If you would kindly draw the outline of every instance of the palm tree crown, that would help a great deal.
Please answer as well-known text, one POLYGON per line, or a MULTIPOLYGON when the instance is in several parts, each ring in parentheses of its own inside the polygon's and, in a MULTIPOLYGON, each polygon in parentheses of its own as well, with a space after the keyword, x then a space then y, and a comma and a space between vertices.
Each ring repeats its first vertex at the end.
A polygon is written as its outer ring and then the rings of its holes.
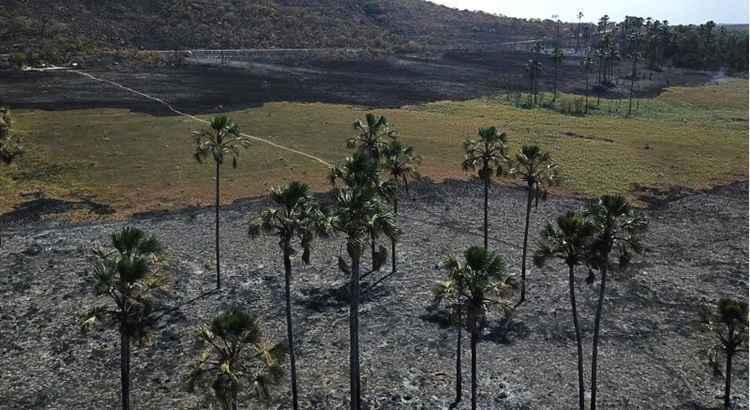
POLYGON ((237 167, 237 161, 240 155, 239 148, 246 147, 250 144, 250 140, 240 134, 239 127, 232 120, 225 116, 220 116, 211 119, 209 129, 202 131, 194 132, 195 148, 194 158, 201 163, 206 159, 210 157, 218 164, 223 164, 226 156, 229 155, 232 157, 232 163, 233 167, 237 167))
POLYGON ((413 147, 405 145, 395 138, 383 149, 383 167, 390 176, 391 180, 399 185, 403 186, 408 192, 408 179, 415 179, 419 178, 419 174, 417 168, 421 161, 421 157, 415 155, 413 147))
POLYGON ((386 138, 395 138, 397 135, 397 131, 391 128, 385 117, 367 113, 365 121, 358 120, 352 125, 357 133, 354 137, 350 138, 347 142, 347 147, 352 148, 356 148, 358 152, 362 153, 376 161, 380 161, 382 150, 387 146, 386 138))
POLYGON ((473 170, 478 172, 478 176, 484 181, 490 182, 494 175, 501 176, 508 171, 507 166, 508 159, 507 152, 507 138, 505 133, 499 131, 494 127, 482 128, 479 131, 479 140, 467 139, 464 143, 465 157, 462 166, 465 171, 473 170))
POLYGON ((554 163, 549 153, 544 151, 539 147, 535 145, 524 145, 521 150, 516 156, 514 166, 510 171, 510 174, 517 176, 526 182, 528 187, 531 191, 532 197, 538 205, 539 199, 546 200, 547 188, 559 184, 559 168, 558 164, 554 163))
POLYGON ((534 261, 537 266, 541 267, 545 265, 549 258, 558 258, 564 261, 568 266, 574 266, 586 263, 588 247, 596 230, 595 225, 588 221, 580 214, 570 210, 569 212, 557 218, 557 225, 556 227, 551 224, 547 224, 543 230, 534 255, 534 261))
POLYGON ((234 307, 215 318, 208 324, 203 325, 198 334, 200 342, 204 345, 204 349, 187 378, 187 389, 192 392, 196 386, 211 387, 215 398, 225 410, 236 408, 239 395, 249 383, 256 398, 267 401, 270 397, 270 388, 281 380, 284 373, 280 364, 286 355, 287 349, 285 345, 271 343, 264 340, 256 318, 238 308, 234 307))
POLYGON ((643 250, 640 240, 640 235, 647 230, 647 220, 636 212, 623 196, 617 195, 605 195, 589 204, 583 214, 596 226, 597 232, 596 237, 592 245, 589 264, 599 269, 604 268, 609 264, 608 257, 613 250, 617 252, 619 265, 623 267, 628 264, 633 254, 640 254, 643 250))
POLYGON ((84 329, 92 327, 98 320, 106 316, 114 323, 124 326, 130 335, 140 339, 146 335, 150 323, 147 318, 154 311, 150 292, 162 285, 162 280, 155 272, 154 265, 162 251, 161 245, 154 236, 148 236, 138 228, 126 227, 122 231, 112 234, 111 238, 114 251, 100 249, 94 250, 95 260, 93 271, 96 295, 108 295, 115 303, 117 310, 108 310, 101 308, 94 308, 83 324, 84 329), (122 317, 122 311, 127 314, 122 317))
POLYGON ((325 216, 319 207, 312 194, 308 185, 295 181, 287 185, 271 189, 271 199, 280 208, 269 208, 263 211, 261 215, 251 220, 249 228, 249 234, 253 239, 262 232, 279 236, 281 246, 290 248, 292 239, 297 237, 303 250, 302 258, 305 263, 309 263, 310 252, 312 241, 316 235, 327 235, 329 231, 325 216))

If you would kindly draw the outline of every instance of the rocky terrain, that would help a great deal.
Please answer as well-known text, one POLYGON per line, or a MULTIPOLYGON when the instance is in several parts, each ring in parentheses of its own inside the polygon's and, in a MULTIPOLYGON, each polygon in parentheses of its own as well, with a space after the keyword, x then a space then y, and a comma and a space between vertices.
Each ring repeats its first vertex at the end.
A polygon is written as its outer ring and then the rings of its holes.
MULTIPOLYGON (((212 209, 196 209, 167 214, 144 216, 121 222, 69 224, 63 222, 21 221, 5 233, 0 258, 0 409, 101 409, 118 407, 119 383, 118 338, 114 331, 100 331, 86 336, 79 332, 80 315, 96 301, 89 278, 91 248, 107 242, 110 233, 128 223, 156 234, 168 248, 169 306, 193 298, 212 288, 212 209)), ((742 182, 704 192, 686 192, 655 203, 645 212, 650 221, 646 251, 627 271, 615 273, 607 295, 600 356, 600 405, 604 408, 718 408, 723 378, 714 376, 701 353, 713 340, 697 326, 699 305, 727 295, 746 300, 748 289, 748 183, 742 182)), ((445 275, 436 265, 444 256, 481 242, 481 191, 475 183, 454 181, 441 184, 421 183, 403 203, 402 227, 405 233, 399 252, 400 273, 368 294, 360 315, 364 396, 369 408, 447 409, 453 398, 455 330, 445 325, 445 315, 428 309, 434 283, 445 275)), ((262 199, 237 202, 223 210, 224 291, 186 306, 162 320, 151 344, 134 350, 132 404, 139 409, 207 409, 202 396, 184 392, 182 381, 197 354, 196 327, 230 304, 239 304, 260 315, 267 336, 283 341, 283 272, 275 239, 249 240, 246 235, 247 219, 268 204, 262 199)), ((515 314, 509 333, 502 333, 499 314, 492 315, 480 346, 479 388, 481 408, 574 408, 576 401, 575 341, 567 296, 567 275, 560 265, 541 270, 532 267, 529 276, 529 301, 515 314)), ((345 277, 336 269, 342 238, 318 243, 310 267, 294 261, 293 301, 298 339, 298 368, 303 407, 321 409, 344 408, 348 395, 348 334, 345 277)), ((491 197, 492 247, 505 257, 512 272, 518 272, 525 192, 515 187, 495 187, 491 197)), ((545 221, 584 204, 578 199, 552 197, 534 213, 531 243, 545 221)), ((596 288, 587 285, 581 271, 578 284, 586 351, 590 351, 596 288)), ((745 404, 748 398, 747 356, 739 356, 734 381, 735 402, 745 404)), ((272 408, 288 408, 286 383, 277 390, 272 408)), ((464 404, 468 409, 469 375, 467 366, 464 404)), ((245 401, 242 408, 262 408, 245 401)))

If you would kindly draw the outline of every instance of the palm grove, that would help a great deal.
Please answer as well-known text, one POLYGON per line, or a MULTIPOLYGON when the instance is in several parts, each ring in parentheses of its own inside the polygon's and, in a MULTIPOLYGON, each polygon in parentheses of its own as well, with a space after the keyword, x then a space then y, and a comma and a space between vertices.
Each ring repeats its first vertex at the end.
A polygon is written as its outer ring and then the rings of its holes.
MULTIPOLYGON (((479 408, 479 379, 482 369, 493 364, 481 359, 482 332, 495 313, 507 325, 527 301, 530 290, 526 285, 537 280, 526 268, 529 257, 536 266, 565 266, 571 312, 570 323, 575 332, 578 381, 577 398, 564 399, 581 409, 597 407, 598 346, 607 308, 607 281, 610 270, 623 268, 644 249, 640 242, 648 223, 623 197, 607 195, 589 202, 583 209, 568 212, 543 228, 536 241, 529 243, 529 228, 534 208, 546 199, 547 188, 560 182, 559 168, 548 151, 526 144, 513 154, 506 134, 494 127, 479 129, 478 138, 465 140, 463 169, 476 174, 483 197, 482 245, 469 247, 459 255, 443 255, 441 265, 448 275, 434 286, 434 299, 425 301, 426 308, 444 310, 456 328, 455 395, 452 399, 456 405, 463 400, 462 330, 467 330, 470 353, 470 408, 479 408), (490 225, 488 213, 500 211, 490 206, 489 193, 496 177, 520 177, 527 192, 525 223, 517 228, 523 231, 521 275, 510 271, 490 225), (598 289, 592 335, 585 336, 576 299, 578 274, 587 273, 586 282, 598 289), (588 336, 591 341, 590 380, 584 380, 584 344, 588 336)), ((416 178, 420 159, 384 117, 370 115, 354 124, 355 136, 346 142, 353 154, 331 168, 332 197, 320 204, 307 185, 296 181, 270 190, 271 207, 250 218, 247 227, 250 240, 276 240, 284 270, 286 341, 278 342, 264 338, 259 318, 237 306, 229 307, 195 331, 195 339, 202 349, 184 380, 189 391, 199 391, 224 409, 236 409, 251 400, 269 401, 273 390, 289 375, 291 408, 300 408, 300 397, 312 381, 298 379, 293 300, 296 261, 311 263, 316 239, 341 243, 337 269, 348 277, 346 291, 349 304, 349 408, 365 408, 367 393, 361 380, 360 309, 362 297, 389 278, 398 278, 400 273, 397 263, 398 245, 406 234, 399 227, 399 196, 408 190, 410 180, 416 178), (381 273, 390 255, 390 272, 381 273)), ((166 308, 159 298, 164 295, 168 272, 162 261, 165 249, 156 237, 128 226, 112 235, 110 247, 95 249, 91 280, 101 303, 89 309, 82 321, 82 330, 89 331, 99 323, 116 328, 120 336, 121 397, 122 409, 130 409, 130 384, 131 348, 147 342, 160 319, 182 306, 166 308)), ((196 133, 196 158, 213 157, 217 171, 216 280, 220 280, 218 268, 219 169, 226 154, 236 159, 247 144, 230 118, 214 117, 207 131, 196 133)), ((740 352, 746 336, 747 305, 723 299, 709 322, 718 339, 717 348, 726 358, 726 397, 729 401, 732 358, 740 352)), ((9 139, 6 125, 3 152, 20 153, 19 139, 9 139)), ((213 290, 200 297, 218 292, 213 290)))

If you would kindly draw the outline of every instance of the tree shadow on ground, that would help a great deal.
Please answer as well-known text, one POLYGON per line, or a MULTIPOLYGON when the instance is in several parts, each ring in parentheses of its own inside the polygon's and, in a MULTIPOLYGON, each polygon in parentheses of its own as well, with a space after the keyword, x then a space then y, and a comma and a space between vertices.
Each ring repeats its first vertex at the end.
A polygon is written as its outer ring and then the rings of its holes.
POLYGON ((530 336, 531 330, 525 322, 513 320, 511 316, 498 321, 494 321, 492 326, 488 326, 488 331, 482 334, 481 340, 506 345, 512 344, 513 341, 517 339, 524 339, 530 336))
POLYGON ((76 210, 86 210, 93 214, 100 215, 110 215, 116 212, 110 205, 95 202, 91 199, 85 198, 79 201, 69 201, 60 199, 46 198, 37 198, 22 203, 18 205, 11 211, 0 215, 0 222, 7 223, 37 222, 50 215, 61 214, 76 210))
MULTIPOLYGON (((305 308, 320 312, 348 307, 350 303, 350 287, 347 281, 341 284, 326 288, 320 287, 313 287, 301 289, 304 299, 301 303, 305 308)), ((389 295, 385 285, 381 284, 364 292, 371 284, 368 282, 361 282, 361 288, 363 291, 360 298, 361 305, 378 300, 389 295)))

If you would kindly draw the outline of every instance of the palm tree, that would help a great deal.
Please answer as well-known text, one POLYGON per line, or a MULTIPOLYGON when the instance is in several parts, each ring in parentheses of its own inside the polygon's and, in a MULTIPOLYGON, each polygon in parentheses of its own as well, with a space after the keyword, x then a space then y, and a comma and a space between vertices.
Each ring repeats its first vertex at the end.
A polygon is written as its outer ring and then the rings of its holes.
MULTIPOLYGON (((344 188, 357 189, 362 188, 370 191, 381 199, 386 200, 394 197, 398 188, 397 182, 383 177, 381 168, 379 162, 374 160, 367 154, 357 150, 351 157, 346 158, 344 162, 331 168, 328 177, 329 181, 334 188, 338 188, 338 182, 341 182, 344 188)), ((371 254, 373 266, 378 254, 376 250, 376 242, 381 233, 376 225, 371 223, 368 230, 368 237, 370 238, 371 254)))
POLYGON ((454 256, 450 256, 442 263, 442 267, 448 271, 448 279, 439 283, 433 290, 433 305, 438 305, 442 303, 447 303, 450 310, 450 317, 457 327, 456 360, 456 374, 455 397, 454 404, 458 404, 462 399, 463 394, 462 391, 463 382, 462 367, 462 330, 464 325, 463 321, 462 308, 464 304, 462 290, 458 287, 462 286, 461 274, 464 267, 454 256))
POLYGON ((532 203, 538 205, 540 199, 546 199, 547 191, 547 187, 559 184, 558 165, 553 162, 549 153, 543 152, 541 148, 535 145, 524 145, 521 150, 516 156, 516 160, 514 166, 509 173, 519 177, 526 182, 527 188, 527 199, 523 246, 522 251, 521 272, 522 276, 521 281, 521 294, 518 305, 522 304, 525 300, 526 290, 526 264, 528 245, 528 236, 532 207, 532 203))
POLYGON ((287 347, 282 344, 275 344, 264 340, 256 318, 237 307, 233 307, 213 319, 210 323, 202 325, 197 336, 204 349, 187 378, 188 391, 194 392, 196 385, 205 388, 210 386, 216 400, 224 410, 237 410, 240 393, 251 386, 256 398, 269 401, 271 387, 279 383, 284 374, 280 364, 287 352, 287 347))
POLYGON ((611 255, 613 251, 617 253, 620 268, 627 266, 633 254, 640 254, 642 250, 640 236, 647 228, 647 221, 636 212, 622 196, 615 196, 605 195, 589 204, 584 211, 584 214, 595 227, 596 231, 587 264, 601 273, 600 286, 595 317, 592 356, 591 387, 591 410, 596 410, 597 376, 597 363, 599 334, 606 288, 606 281, 611 255))
POLYGON ((479 178, 484 182, 484 224, 483 228, 484 236, 484 248, 488 249, 488 203, 489 187, 491 183, 493 175, 498 176, 504 175, 507 171, 506 166, 508 162, 507 151, 507 140, 505 132, 500 132, 494 127, 488 128, 479 128, 479 140, 467 139, 464 143, 465 156, 461 167, 466 171, 477 171, 479 178))
POLYGON ((510 301, 512 290, 510 279, 506 274, 505 266, 502 258, 484 248, 476 247, 470 247, 464 254, 466 262, 462 265, 453 258, 449 258, 445 264, 449 269, 449 280, 440 283, 434 292, 437 301, 446 298, 457 302, 456 308, 464 313, 466 320, 465 324, 470 332, 471 344, 472 409, 477 409, 477 347, 482 325, 486 319, 486 313, 493 308, 499 308, 506 311, 512 308, 510 301))
POLYGON ((538 105, 538 79, 544 71, 544 68, 541 62, 535 59, 530 59, 525 66, 525 69, 529 76, 530 98, 533 98, 531 105, 538 105))
POLYGON ((557 227, 547 224, 541 234, 541 238, 534 256, 534 262, 539 267, 545 266, 549 258, 557 258, 561 260, 568 266, 569 274, 569 293, 577 344, 578 381, 579 389, 578 395, 579 403, 579 409, 583 410, 585 407, 582 338, 578 318, 575 293, 575 267, 586 262, 586 252, 595 232, 595 226, 589 222, 580 214, 571 211, 557 218, 557 227))
POLYGON ((210 129, 194 133, 195 149, 194 157, 200 163, 211 157, 215 162, 215 238, 216 272, 217 289, 221 289, 220 260, 220 168, 226 156, 232 156, 232 166, 236 168, 240 153, 239 149, 250 145, 250 140, 240 134, 239 127, 226 116, 221 116, 210 119, 210 129))
POLYGON ((715 333, 718 340, 716 346, 711 349, 714 352, 720 350, 724 352, 726 361, 725 374, 724 409, 731 409, 731 391, 732 361, 734 356, 738 353, 742 353, 744 349, 739 349, 747 340, 748 310, 747 303, 730 299, 724 298, 719 301, 714 311, 713 309, 709 312, 708 323, 708 329, 715 333))
MULTIPOLYGON (((403 187, 408 194, 409 185, 408 184, 409 179, 416 179, 420 177, 417 168, 422 159, 418 156, 414 155, 414 151, 413 147, 404 145, 395 138, 383 149, 383 167, 388 173, 393 184, 398 187, 403 187)), ((392 274, 396 272, 397 268, 396 241, 392 241, 391 257, 392 263, 392 274)), ((397 190, 392 196, 394 218, 397 218, 399 211, 398 205, 399 197, 397 190)))
POLYGON ((590 73, 592 70, 594 63, 594 59, 589 55, 587 55, 581 60, 580 67, 585 77, 585 113, 588 113, 589 104, 588 99, 589 101, 590 85, 590 73))
POLYGON ((99 321, 106 320, 108 324, 118 327, 121 339, 120 349, 121 385, 121 400, 123 410, 129 409, 130 384, 130 344, 135 341, 142 341, 155 324, 154 313, 153 291, 161 287, 163 282, 154 269, 162 247, 154 236, 148 236, 139 229, 127 227, 121 231, 114 233, 111 238, 114 251, 97 249, 94 253, 96 258, 93 271, 96 295, 108 295, 116 305, 114 309, 104 306, 96 306, 87 313, 82 324, 82 330, 87 331, 99 321))
MULTIPOLYGON (((0 106, 0 162, 9 165, 14 162, 17 158, 23 154, 24 150, 21 137, 18 135, 14 135, 11 133, 12 129, 12 118, 9 110, 0 106)), ((0 247, 2 247, 2 236, 0 231, 0 247)))
MULTIPOLYGON (((343 258, 339 256, 339 268, 345 273, 350 275, 350 315, 349 319, 350 331, 350 404, 352 410, 358 410, 361 406, 361 394, 359 348, 359 314, 360 292, 360 261, 363 250, 368 239, 368 235, 375 230, 394 240, 399 234, 393 215, 387 208, 381 197, 371 185, 349 187, 341 190, 337 193, 335 206, 331 220, 331 224, 335 230, 346 235, 347 239, 346 247, 351 261, 351 265, 347 264, 343 258)), ((373 272, 379 268, 378 263, 382 263, 385 259, 373 260, 373 272)), ((382 251, 387 252, 383 247, 382 251)))
POLYGON ((312 241, 317 234, 327 235, 327 230, 323 214, 316 203, 308 186, 299 182, 293 182, 288 185, 276 188, 271 191, 271 200, 281 208, 270 208, 263 211, 261 215, 250 222, 249 233, 252 238, 257 237, 261 231, 278 236, 285 269, 285 288, 287 333, 290 362, 290 371, 293 408, 298 410, 298 402, 295 351, 292 320, 291 293, 291 258, 295 251, 292 243, 294 239, 298 239, 303 250, 302 261, 309 264, 312 241))
POLYGON ((553 101, 557 100, 558 90, 558 83, 559 69, 565 57, 564 53, 559 47, 555 47, 552 53, 551 57, 554 64, 554 90, 553 101))
POLYGON ((347 141, 347 148, 354 148, 377 162, 381 160, 381 154, 387 145, 386 138, 395 138, 397 135, 397 131, 391 128, 385 117, 367 113, 364 121, 358 120, 352 125, 358 134, 351 138, 347 141))

